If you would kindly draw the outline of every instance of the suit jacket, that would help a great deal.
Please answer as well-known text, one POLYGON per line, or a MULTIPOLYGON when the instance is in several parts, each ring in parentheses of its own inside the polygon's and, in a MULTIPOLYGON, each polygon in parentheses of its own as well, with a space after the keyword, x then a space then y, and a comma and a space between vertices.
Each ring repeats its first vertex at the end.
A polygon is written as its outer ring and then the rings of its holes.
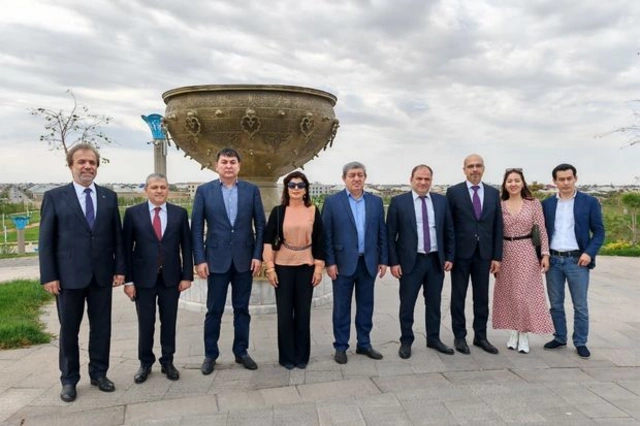
MULTIPOLYGON (((596 198, 581 192, 577 191, 574 201, 574 208, 573 210, 575 223, 574 228, 575 235, 580 251, 588 254, 591 258, 590 269, 595 268, 595 258, 605 239, 605 228, 603 222, 602 213, 600 204, 596 198)), ((542 203, 543 211, 545 219, 545 225, 550 244, 553 237, 555 226, 555 219, 558 200, 555 195, 546 199, 542 203)))
POLYGON ((474 254, 477 246, 481 258, 487 260, 501 261, 503 253, 503 218, 498 190, 485 184, 484 189, 484 196, 482 213, 480 219, 476 218, 471 198, 466 181, 449 188, 446 194, 454 224, 455 236, 455 257, 461 259, 470 259, 474 254))
MULTIPOLYGON (((418 243, 417 220, 414 205, 413 193, 410 192, 392 197, 387 216, 387 227, 389 247, 389 266, 400 265, 403 273, 409 273, 413 270, 417 255, 418 243)), ((432 200, 434 211, 439 261, 443 269, 445 261, 454 261, 455 247, 455 238, 453 222, 446 197, 431 192, 430 196, 432 200)))
MULTIPOLYGON (((359 257, 357 228, 349 202, 346 189, 326 198, 322 211, 322 219, 325 235, 325 266, 337 265, 339 274, 349 276, 355 273, 359 257)), ((375 276, 379 265, 388 265, 388 251, 386 226, 384 218, 384 208, 381 198, 372 194, 364 192, 365 212, 365 220, 364 259, 370 276, 375 276)))
POLYGON ((126 273, 125 282, 133 282, 136 287, 151 288, 155 286, 157 281, 158 259, 162 259, 162 275, 165 286, 177 286, 181 280, 193 281, 193 269, 192 242, 187 211, 183 208, 170 203, 166 203, 167 213, 167 220, 166 227, 161 240, 157 238, 152 224, 148 201, 127 209, 124 216, 123 229, 126 265, 126 273))
POLYGON ((113 275, 125 275, 125 265, 122 238, 122 229, 116 194, 112 191, 96 185, 96 195, 97 203, 93 230, 89 227, 72 183, 64 186, 45 192, 41 208, 41 217, 39 235, 39 249, 40 278, 42 285, 58 279, 62 289, 80 289, 89 286, 94 276, 99 286, 113 286, 113 275))
POLYGON ((258 187, 250 183, 241 180, 237 181, 238 199, 238 212, 234 225, 230 222, 223 199, 220 180, 216 179, 197 188, 192 213, 192 227, 194 260, 196 265, 207 262, 211 273, 225 273, 230 269, 232 262, 238 272, 245 272, 250 270, 252 259, 262 260, 263 238, 265 223, 265 215, 258 187), (206 241, 204 234, 204 227, 205 219, 207 224, 206 241))

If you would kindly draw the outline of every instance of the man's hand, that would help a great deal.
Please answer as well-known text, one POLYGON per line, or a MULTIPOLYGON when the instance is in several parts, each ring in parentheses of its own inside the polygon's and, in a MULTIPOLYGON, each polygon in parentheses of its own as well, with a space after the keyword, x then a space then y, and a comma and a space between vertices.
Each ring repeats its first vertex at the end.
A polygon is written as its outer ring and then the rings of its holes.
POLYGON ((338 270, 337 265, 330 265, 332 266, 327 266, 326 269, 328 275, 332 280, 336 280, 338 275, 338 270))
POLYGON ((251 269, 253 277, 255 277, 260 273, 262 264, 262 261, 258 259, 252 259, 251 264, 251 269))
POLYGON ((60 291, 60 287, 59 280, 55 280, 47 283, 43 285, 44 290, 51 294, 56 295, 58 295, 60 291))
POLYGON ((113 280, 113 287, 117 287, 124 284, 124 275, 114 275, 113 280))
POLYGON ((393 265, 395 266, 391 266, 390 269, 391 275, 397 279, 401 279, 400 278, 402 275, 402 270, 400 265, 393 265))
POLYGON ((387 267, 387 265, 378 265, 379 278, 383 278, 386 273, 387 267))
POLYGON ((497 274, 499 271, 501 266, 501 262, 497 261, 491 261, 490 273, 493 274, 497 274))
POLYGON ((127 285, 125 286, 124 287, 124 292, 132 301, 136 296, 136 292, 135 285, 127 285))
POLYGON ((450 272, 452 270, 453 264, 451 261, 445 261, 444 266, 444 271, 446 272, 450 272))
POLYGON ((203 279, 207 279, 209 274, 209 271, 208 264, 205 262, 196 265, 196 271, 198 276, 203 279))
POLYGON ((591 263, 591 258, 587 253, 583 253, 578 260, 578 265, 586 267, 587 266, 591 263))
POLYGON ((188 280, 181 280, 179 284, 178 289, 181 293, 182 292, 190 288, 192 284, 192 282, 188 280))

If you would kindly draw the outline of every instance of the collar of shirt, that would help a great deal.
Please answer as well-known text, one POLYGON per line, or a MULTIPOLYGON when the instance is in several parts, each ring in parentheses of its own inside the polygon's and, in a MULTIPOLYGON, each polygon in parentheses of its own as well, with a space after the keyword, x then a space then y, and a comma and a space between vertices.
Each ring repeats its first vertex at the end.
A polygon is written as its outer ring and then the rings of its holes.
MULTIPOLYGON (((468 190, 470 191, 474 190, 471 188, 475 185, 467 180, 466 183, 468 190)), ((484 183, 480 182, 476 185, 479 186, 479 190, 482 190, 483 188, 483 184, 484 183)))
MULTIPOLYGON (((233 184, 232 186, 231 184, 231 188, 236 187, 237 187, 238 183, 238 179, 236 179, 233 184)), ((227 187, 227 185, 225 185, 225 183, 221 180, 219 180, 220 186, 223 187, 227 187)))
POLYGON ((78 197, 83 196, 86 188, 90 188, 92 191, 93 196, 97 193, 95 184, 93 182, 87 187, 81 185, 73 181, 73 185, 76 193, 78 197))
MULTIPOLYGON (((564 199, 560 197, 560 193, 559 192, 556 194, 556 198, 560 201, 565 201, 569 199, 564 199)), ((575 199, 576 196, 578 191, 576 190, 575 190, 571 198, 571 199, 575 199)))
POLYGON ((361 197, 356 197, 356 196, 346 189, 344 190, 346 191, 348 198, 349 198, 357 202, 358 202, 364 199, 364 195, 365 194, 364 190, 360 196, 361 197))
MULTIPOLYGON (((415 201, 416 201, 421 197, 418 193, 413 190, 411 191, 414 202, 415 201)), ((427 194, 425 194, 426 199, 431 199, 430 194, 430 192, 427 192, 427 194)))
POLYGON ((154 204, 149 201, 148 202, 148 207, 150 212, 154 212, 154 211, 156 207, 160 207, 162 212, 167 210, 166 203, 166 202, 159 206, 154 205, 154 204))

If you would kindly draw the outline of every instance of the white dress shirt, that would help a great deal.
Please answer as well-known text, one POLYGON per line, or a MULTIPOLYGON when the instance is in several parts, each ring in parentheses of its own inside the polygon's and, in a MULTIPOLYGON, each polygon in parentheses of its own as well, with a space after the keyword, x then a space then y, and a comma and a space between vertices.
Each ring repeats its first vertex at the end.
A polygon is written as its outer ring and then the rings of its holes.
POLYGON ((570 199, 563 199, 557 194, 557 208, 555 214, 554 228, 550 244, 550 249, 561 252, 579 250, 579 248, 575 234, 574 204, 577 191, 570 199))
MULTIPOLYGON (((423 226, 422 205, 422 201, 417 193, 412 190, 412 194, 414 202, 414 207, 416 218, 416 227, 418 238, 417 253, 425 253, 424 246, 423 226)), ((431 245, 429 253, 434 252, 438 250, 437 243, 437 238, 435 220, 435 213, 432 200, 429 192, 426 195, 425 201, 427 209, 430 240, 431 245)))

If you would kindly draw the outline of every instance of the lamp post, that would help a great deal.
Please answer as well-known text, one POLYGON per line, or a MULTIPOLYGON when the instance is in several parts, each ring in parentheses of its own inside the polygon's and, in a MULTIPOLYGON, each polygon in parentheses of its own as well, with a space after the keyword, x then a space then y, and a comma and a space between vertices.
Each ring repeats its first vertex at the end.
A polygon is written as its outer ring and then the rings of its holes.
POLYGON ((147 116, 141 114, 141 117, 147 124, 151 130, 153 141, 151 142, 154 146, 154 172, 162 174, 166 177, 167 176, 166 169, 166 161, 168 140, 166 131, 163 125, 163 117, 159 114, 151 114, 147 116))

